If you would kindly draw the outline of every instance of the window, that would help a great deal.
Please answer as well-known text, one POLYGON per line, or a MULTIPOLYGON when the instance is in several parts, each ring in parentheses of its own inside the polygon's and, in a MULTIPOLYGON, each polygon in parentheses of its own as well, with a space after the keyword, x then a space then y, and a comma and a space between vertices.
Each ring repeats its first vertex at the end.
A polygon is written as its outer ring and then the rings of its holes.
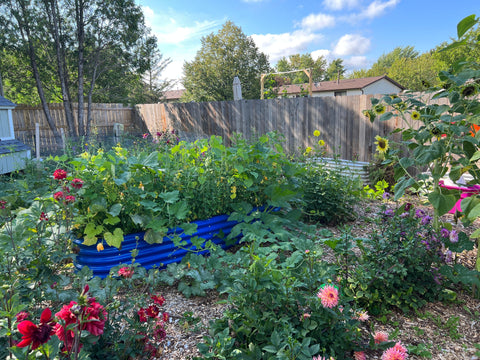
POLYGON ((347 92, 345 91, 335 91, 334 94, 334 96, 346 96, 347 94, 347 92))
POLYGON ((10 119, 9 115, 8 110, 4 109, 0 109, 0 139, 7 140, 13 139, 13 135, 12 132, 10 119))

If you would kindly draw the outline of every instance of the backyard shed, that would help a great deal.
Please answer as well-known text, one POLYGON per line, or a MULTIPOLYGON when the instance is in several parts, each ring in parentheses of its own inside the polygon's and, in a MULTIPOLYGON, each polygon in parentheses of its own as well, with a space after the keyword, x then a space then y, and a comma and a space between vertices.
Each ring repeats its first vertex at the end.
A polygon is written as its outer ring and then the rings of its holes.
POLYGON ((31 158, 31 151, 29 147, 21 142, 15 139, 12 114, 12 110, 17 106, 15 104, 2 96, 0 96, 0 174, 9 173, 16 170, 24 169, 26 160, 31 158))

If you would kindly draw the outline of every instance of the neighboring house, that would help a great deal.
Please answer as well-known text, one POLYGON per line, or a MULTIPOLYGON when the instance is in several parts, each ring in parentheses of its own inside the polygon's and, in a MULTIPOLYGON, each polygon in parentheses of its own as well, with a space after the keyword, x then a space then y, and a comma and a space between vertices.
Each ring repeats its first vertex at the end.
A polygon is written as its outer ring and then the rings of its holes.
POLYGON ((15 139, 14 132, 12 112, 16 105, 2 96, 0 96, 0 174, 9 173, 16 170, 24 169, 26 159, 30 159, 31 155, 30 147, 15 139))
MULTIPOLYGON (((374 94, 395 94, 400 92, 406 88, 404 87, 386 75, 382 76, 353 79, 345 79, 330 81, 319 82, 313 83, 312 90, 312 97, 335 96, 374 94)), ((308 83, 306 84, 285 85, 278 88, 278 96, 297 97, 308 95, 308 83)))
POLYGON ((179 102, 181 97, 183 96, 186 90, 184 89, 180 89, 182 90, 173 90, 165 91, 164 94, 163 98, 164 102, 171 103, 175 102, 179 102))

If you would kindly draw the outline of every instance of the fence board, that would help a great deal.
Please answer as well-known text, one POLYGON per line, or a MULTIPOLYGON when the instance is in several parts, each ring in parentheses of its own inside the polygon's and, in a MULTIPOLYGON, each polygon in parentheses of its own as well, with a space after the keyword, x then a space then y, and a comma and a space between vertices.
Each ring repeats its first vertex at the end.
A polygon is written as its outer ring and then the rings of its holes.
MULTIPOLYGON (((370 108, 371 98, 381 95, 360 95, 354 96, 299 98, 288 99, 248 100, 194 103, 145 104, 127 108, 121 104, 92 104, 92 129, 105 136, 113 133, 113 123, 123 124, 125 132, 137 134, 147 132, 153 133, 174 129, 180 133, 180 137, 187 140, 214 135, 221 135, 228 141, 236 131, 248 138, 253 134, 259 135, 276 130, 284 134, 285 138, 284 146, 286 151, 292 153, 313 145, 320 139, 313 136, 313 130, 320 130, 321 138, 325 141, 329 155, 338 154, 343 159, 348 160, 371 161, 375 150, 375 135, 384 136, 397 127, 405 127, 403 120, 396 118, 381 123, 377 121, 373 124, 363 114, 363 110, 370 108)), ((61 144, 57 146, 45 118, 42 108, 19 105, 13 112, 13 118, 16 138, 35 149, 35 123, 40 123, 42 154, 61 150, 61 144)), ((49 108, 58 128, 64 128, 67 134, 67 127, 62 104, 50 104, 49 108)), ((431 103, 447 103, 445 99, 436 100, 426 99, 431 103)), ((77 116, 77 105, 73 103, 75 119, 77 116)), ((419 122, 413 122, 414 127, 419 122)))

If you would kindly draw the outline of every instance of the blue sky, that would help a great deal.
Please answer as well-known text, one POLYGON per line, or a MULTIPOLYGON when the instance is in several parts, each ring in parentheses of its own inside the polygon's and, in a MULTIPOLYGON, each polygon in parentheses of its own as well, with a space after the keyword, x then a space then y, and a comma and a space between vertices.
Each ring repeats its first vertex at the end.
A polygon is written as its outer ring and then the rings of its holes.
MULTIPOLYGON (((387 53, 399 46, 413 46, 421 53, 429 50, 441 43, 456 37, 456 24, 466 16, 473 14, 480 16, 479 0, 307 0, 172 0, 136 0, 143 8, 147 24, 158 39, 159 48, 166 58, 170 58, 172 62, 163 73, 163 77, 169 79, 179 79, 182 75, 183 62, 193 60, 201 45, 201 38, 213 32, 217 32, 228 19, 241 28, 245 34, 252 37, 258 48, 269 56, 270 63, 273 67, 281 57, 299 53, 311 53, 314 58, 322 54, 328 60, 342 58, 348 70, 370 67, 382 54, 387 53)), ((180 84, 174 88, 181 88, 180 84)))

